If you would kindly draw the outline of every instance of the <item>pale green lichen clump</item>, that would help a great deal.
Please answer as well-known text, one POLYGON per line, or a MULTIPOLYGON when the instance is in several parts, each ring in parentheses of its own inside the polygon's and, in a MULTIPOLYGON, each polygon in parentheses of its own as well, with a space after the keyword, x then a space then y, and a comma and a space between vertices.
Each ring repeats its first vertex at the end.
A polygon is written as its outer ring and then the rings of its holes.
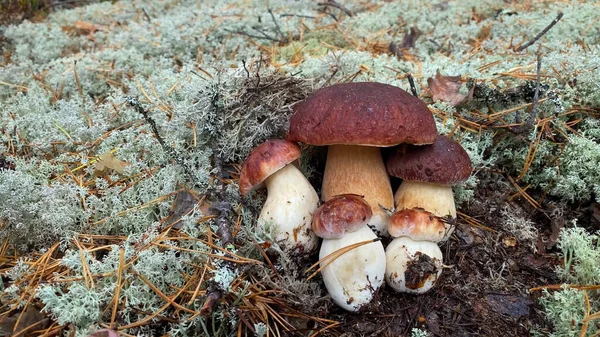
MULTIPOLYGON (((202 194, 217 187, 211 157, 216 155, 227 163, 239 163, 258 142, 283 135, 293 104, 318 87, 344 80, 385 82, 410 90, 404 74, 410 72, 416 79, 418 91, 435 113, 439 133, 453 133, 470 155, 475 171, 468 181, 455 188, 458 205, 472 200, 475 188, 495 170, 518 177, 527 163, 529 146, 544 130, 537 128, 518 136, 499 129, 468 130, 456 127, 463 118, 474 122, 486 115, 531 102, 536 82, 523 80, 514 74, 535 74, 535 51, 540 48, 543 74, 538 116, 555 117, 549 122, 555 134, 542 137, 531 165, 520 180, 562 202, 600 201, 600 122, 586 113, 600 107, 600 25, 594 25, 599 8, 593 1, 532 3, 530 8, 503 2, 457 1, 340 2, 357 14, 343 19, 320 13, 314 3, 298 1, 135 1, 105 2, 53 13, 44 21, 0 28, 6 59, 0 59, 0 163, 6 160, 15 168, 0 170, 0 237, 9 239, 17 250, 47 249, 58 241, 63 255, 61 262, 75 281, 40 286, 36 295, 59 324, 73 324, 81 337, 98 326, 117 286, 114 274, 86 285, 79 250, 71 241, 79 233, 126 236, 124 244, 111 246, 106 256, 84 255, 91 274, 112 273, 118 266, 120 247, 128 260, 136 253, 135 246, 156 238, 173 200, 172 196, 183 184, 202 194), (439 70, 444 75, 461 75, 476 80, 475 100, 456 107, 429 99, 426 80, 439 70), (83 184, 78 175, 94 175, 94 157, 110 152, 127 165, 122 174, 109 169, 83 184), (391 41, 398 43, 413 26, 423 33, 403 59, 384 51, 391 41), (523 43, 549 23, 560 10, 564 19, 525 52, 514 53, 508 46, 523 43), (130 96, 142 101, 168 147, 160 146, 148 123, 127 103, 130 96), (98 25, 94 33, 73 29, 76 20, 98 25), (522 91, 511 96, 499 91, 520 86, 522 91), (489 25, 489 31, 478 44, 473 40, 489 25), (125 184, 115 183, 127 177, 142 178, 125 184), (272 60, 265 54, 272 49, 272 60)), ((207 262, 202 255, 168 248, 173 243, 163 242, 167 247, 145 249, 130 267, 164 292, 181 285, 193 266, 207 262)), ((566 282, 599 283, 597 239, 578 228, 564 231, 559 241, 569 267, 560 272, 566 282)), ((541 300, 560 337, 575 334, 583 315, 581 291, 568 289, 547 293, 541 300)), ((126 325, 146 317, 139 312, 154 312, 167 303, 131 272, 120 294, 129 305, 119 315, 126 325)), ((227 197, 241 217, 247 236, 263 198, 240 202, 235 184, 228 186, 227 197)), ((505 229, 533 248, 535 230, 529 220, 505 215, 505 229)), ((166 329, 174 336, 186 336, 208 331, 203 319, 182 313, 182 323, 171 323, 166 329)), ((182 232, 195 238, 205 235, 211 222, 197 224, 204 214, 197 210, 183 219, 182 232)), ((227 290, 239 272, 214 261, 210 281, 227 290)), ((315 282, 279 286, 291 295, 296 287, 311 294, 320 292, 315 282)), ((14 281, 31 272, 24 259, 6 275, 14 281)), ((212 250, 198 241, 187 240, 176 245, 199 253, 212 250)), ((6 298, 18 299, 20 290, 10 286, 3 291, 6 298)), ((143 326, 132 333, 157 335, 152 326, 143 326)), ((301 162, 303 171, 318 177, 309 160, 301 162)), ((253 246, 239 249, 262 259, 253 246)), ((502 116, 507 124, 517 121, 514 113, 502 116)), ((224 310, 214 314, 224 320, 232 315, 224 310)), ((203 303, 200 298, 189 306, 196 311, 203 303)), ((266 333, 264 326, 255 325, 256 334, 266 333)), ((296 294, 299 303, 310 301, 296 294)), ((426 333, 413 329, 413 336, 426 333)))

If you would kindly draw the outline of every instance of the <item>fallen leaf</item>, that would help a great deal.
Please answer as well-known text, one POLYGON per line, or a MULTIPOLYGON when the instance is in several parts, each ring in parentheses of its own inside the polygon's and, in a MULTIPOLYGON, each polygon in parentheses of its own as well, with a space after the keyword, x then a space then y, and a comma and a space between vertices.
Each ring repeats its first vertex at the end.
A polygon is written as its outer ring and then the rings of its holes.
POLYGON ((119 337, 119 335, 116 331, 108 329, 101 329, 87 336, 88 337, 119 337))
POLYGON ((501 294, 497 293, 495 294, 489 294, 486 296, 486 300, 491 310, 501 314, 516 318, 529 315, 530 309, 529 307, 535 303, 528 297, 508 294, 501 294))
POLYGON ((462 85, 461 76, 442 76, 438 70, 434 78, 428 78, 427 81, 431 95, 434 101, 442 101, 449 102, 451 105, 456 106, 464 101, 472 99, 473 91, 474 86, 468 93, 464 94, 459 91, 462 85))
POLYGON ((88 22, 79 20, 78 20, 74 22, 73 26, 82 33, 87 34, 95 32, 101 30, 105 30, 106 28, 105 26, 88 22))
MULTIPOLYGON (((194 206, 200 202, 199 198, 188 190, 184 190, 178 193, 171 207, 170 213, 168 217, 165 221, 165 225, 168 226, 172 225, 172 228, 177 230, 181 228, 183 225, 181 218, 190 212, 194 207, 194 206)), ((205 199, 200 206, 200 209, 204 215, 209 215, 210 213, 208 209, 209 204, 205 199)))
POLYGON ((21 316, 22 311, 16 312, 9 316, 0 318, 0 336, 10 336, 19 333, 19 336, 31 336, 30 332, 44 329, 48 326, 49 320, 37 309, 30 304, 21 316), (14 327, 18 320, 18 326, 14 327))
POLYGON ((418 28, 412 27, 411 26, 409 33, 406 34, 403 39, 402 43, 400 44, 400 48, 405 49, 413 48, 415 45, 416 40, 423 34, 418 28))
POLYGON ((399 58, 405 58, 407 50, 414 47, 416 41, 423 33, 417 28, 411 27, 409 32, 405 35, 401 43, 398 46, 395 42, 391 42, 388 48, 388 50, 399 58))
POLYGON ((99 156, 95 166, 96 171, 103 171, 107 168, 112 169, 122 175, 125 167, 129 164, 116 158, 111 152, 109 152, 99 156))
POLYGON ((506 236, 508 237, 504 237, 503 240, 504 245, 508 247, 512 247, 516 246, 517 242, 516 238, 512 236, 506 236))

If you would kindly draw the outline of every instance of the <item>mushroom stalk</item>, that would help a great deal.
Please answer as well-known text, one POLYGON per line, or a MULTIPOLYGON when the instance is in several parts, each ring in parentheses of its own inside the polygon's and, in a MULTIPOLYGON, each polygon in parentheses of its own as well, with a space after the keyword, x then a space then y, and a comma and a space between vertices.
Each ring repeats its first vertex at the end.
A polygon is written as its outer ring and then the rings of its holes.
POLYGON ((421 208, 441 218, 447 217, 456 218, 456 210, 452 187, 448 186, 431 183, 404 180, 394 195, 396 209, 400 210, 405 209, 421 208))
POLYGON ((316 249, 318 240, 311 228, 312 217, 318 206, 319 198, 313 187, 301 171, 292 164, 289 164, 268 177, 265 181, 267 192, 267 199, 258 218, 259 224, 265 225, 272 224, 274 229, 274 239, 288 248, 300 250, 307 253, 316 249))
POLYGON ((373 217, 369 224, 379 235, 388 236, 387 227, 389 218, 380 205, 389 209, 393 208, 393 193, 388 175, 379 147, 348 145, 329 145, 326 164, 324 173, 322 191, 322 198, 325 202, 335 195, 346 194, 356 194, 364 196, 365 201, 372 207, 373 217))
MULTIPOLYGON (((366 305, 371 302, 377 291, 384 282, 386 263, 386 255, 381 241, 376 241, 351 250, 340 256, 324 268, 321 272, 324 283, 334 302, 345 310, 356 312, 366 305)), ((353 232, 346 232, 342 238, 336 239, 323 239, 319 255, 320 259, 338 250, 355 243, 372 239, 377 237, 369 227, 365 226, 353 232)))
MULTIPOLYGON (((457 215, 452 187, 433 183, 404 180, 394 195, 395 205, 396 210, 400 211, 406 209, 422 209, 440 218, 445 218, 456 219, 457 215)), ((454 230, 454 226, 450 223, 445 224, 446 229, 444 238, 440 241, 445 241, 450 237, 454 230)))

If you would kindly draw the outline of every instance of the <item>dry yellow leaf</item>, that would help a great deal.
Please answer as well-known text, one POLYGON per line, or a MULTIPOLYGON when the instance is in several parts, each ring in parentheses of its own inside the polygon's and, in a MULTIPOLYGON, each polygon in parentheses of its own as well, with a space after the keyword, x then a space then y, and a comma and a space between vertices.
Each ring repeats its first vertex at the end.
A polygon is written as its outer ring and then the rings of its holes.
POLYGON ((129 163, 122 161, 118 159, 110 152, 108 152, 99 156, 97 161, 95 167, 97 171, 104 171, 106 168, 111 169, 121 174, 123 174, 125 168, 129 163))

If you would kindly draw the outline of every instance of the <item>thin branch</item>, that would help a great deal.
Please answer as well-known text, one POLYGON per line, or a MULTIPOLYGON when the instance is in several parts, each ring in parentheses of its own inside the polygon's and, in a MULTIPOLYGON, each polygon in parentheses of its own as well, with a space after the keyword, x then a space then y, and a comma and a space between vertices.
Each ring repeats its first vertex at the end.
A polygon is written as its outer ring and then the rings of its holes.
POLYGON ((559 13, 555 19, 545 28, 537 35, 532 39, 526 43, 527 44, 522 45, 515 50, 516 52, 520 52, 524 50, 533 44, 538 40, 545 34, 555 25, 558 23, 563 16, 563 12, 559 12, 559 13))
POLYGON ((273 21, 278 35, 282 40, 285 39, 285 36, 281 30, 281 29, 273 13, 272 9, 269 8, 268 11, 273 21))
POLYGON ((149 15, 145 9, 146 8, 142 8, 142 11, 148 22, 152 22, 152 21, 149 15))
POLYGON ((280 40, 266 35, 262 32, 260 32, 264 35, 262 36, 252 34, 242 31, 234 31, 226 29, 225 30, 225 31, 235 34, 247 36, 252 38, 261 39, 265 39, 277 42, 280 42, 280 40))
POLYGON ((338 3, 334 0, 330 0, 326 2, 317 3, 318 6, 323 6, 327 7, 327 6, 336 8, 342 11, 351 17, 354 16, 354 13, 350 10, 342 5, 338 3))
POLYGON ((317 17, 308 15, 292 14, 288 13, 284 13, 279 15, 281 17, 293 17, 291 16, 303 18, 315 19, 317 17))
POLYGON ((150 126, 153 133, 163 150, 184 169, 184 171, 190 180, 192 182, 194 176, 191 172, 181 156, 171 147, 167 146, 159 132, 158 128, 155 122, 149 115, 148 111, 144 109, 138 99, 134 97, 127 97, 126 101, 130 106, 134 107, 136 111, 142 115, 146 121, 150 126))
POLYGON ((407 73, 406 76, 409 82, 409 83, 413 96, 418 97, 418 95, 415 84, 414 79, 410 73, 407 73))

